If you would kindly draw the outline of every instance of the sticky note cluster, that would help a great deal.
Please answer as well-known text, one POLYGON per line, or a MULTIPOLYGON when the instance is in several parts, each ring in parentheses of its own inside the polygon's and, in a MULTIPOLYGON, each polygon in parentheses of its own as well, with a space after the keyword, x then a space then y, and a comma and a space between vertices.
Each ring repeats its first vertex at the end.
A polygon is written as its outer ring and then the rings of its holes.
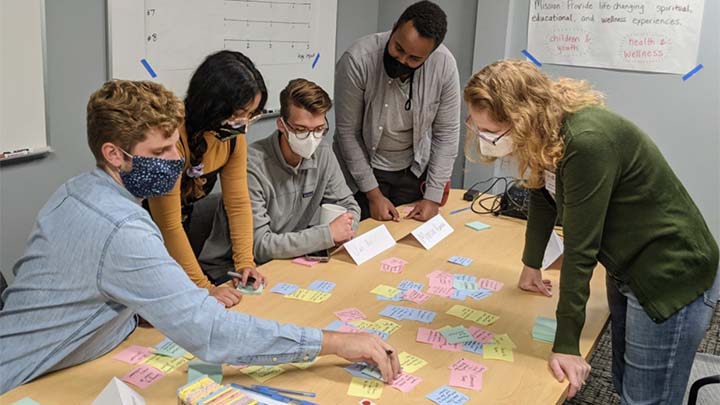
POLYGON ((166 338, 153 348, 134 345, 129 347, 114 355, 113 358, 126 363, 136 365, 136 367, 120 379, 124 381, 143 389, 154 383, 160 379, 165 375, 170 373, 189 362, 194 356, 172 341, 166 338))
POLYGON ((177 389, 178 403, 182 405, 193 405, 222 403, 223 404, 253 404, 257 403, 240 390, 240 387, 234 384, 220 385, 207 376, 202 376, 177 389))
POLYGON ((332 290, 336 287, 336 283, 330 281, 320 280, 315 280, 309 284, 307 288, 301 288, 295 284, 285 283, 279 283, 272 287, 270 292, 279 294, 291 299, 295 299, 308 302, 317 303, 323 302, 330 298, 332 290))
POLYGON ((414 308, 395 305, 389 305, 380 312, 380 315, 399 320, 411 320, 429 324, 436 318, 436 312, 414 308))
POLYGON ((556 320, 544 317, 537 317, 534 326, 532 330, 532 335, 533 339, 539 341, 549 343, 553 343, 555 338, 557 324, 556 320))
POLYGON ((429 281, 429 287, 426 293, 452 299, 463 300, 469 297, 475 300, 481 300, 492 295, 492 293, 498 291, 502 288, 503 284, 494 280, 484 279, 479 279, 475 276, 464 274, 456 274, 450 273, 440 270, 436 270, 426 275, 429 281))

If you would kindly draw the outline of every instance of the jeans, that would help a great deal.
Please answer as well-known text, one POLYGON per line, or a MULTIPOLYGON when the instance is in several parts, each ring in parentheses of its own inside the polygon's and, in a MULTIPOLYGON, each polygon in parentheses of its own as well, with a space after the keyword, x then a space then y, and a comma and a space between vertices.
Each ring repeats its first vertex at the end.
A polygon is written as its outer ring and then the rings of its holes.
MULTIPOLYGON (((384 196, 397 206, 421 200, 423 196, 420 185, 425 180, 426 172, 419 178, 414 175, 409 168, 402 170, 393 172, 376 169, 373 170, 375 176, 378 183, 378 187, 384 196)), ((364 192, 358 191, 354 196, 361 209, 361 220, 368 219, 371 215, 368 200, 364 192)))
POLYGON ((684 307, 660 324, 655 323, 646 313, 635 296, 627 286, 620 285, 608 275, 606 278, 608 302, 611 314, 612 342, 612 370, 614 387, 621 397, 621 404, 682 404, 691 369, 697 349, 707 330, 717 301, 720 288, 720 277, 716 276, 713 286, 695 300, 684 307))

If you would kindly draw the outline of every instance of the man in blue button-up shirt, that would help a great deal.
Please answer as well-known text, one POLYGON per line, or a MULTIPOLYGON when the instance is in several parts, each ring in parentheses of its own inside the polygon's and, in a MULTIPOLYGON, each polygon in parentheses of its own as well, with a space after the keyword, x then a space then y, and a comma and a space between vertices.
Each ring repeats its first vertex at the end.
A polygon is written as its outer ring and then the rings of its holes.
POLYGON ((226 309, 204 289, 198 288, 166 251, 158 228, 139 203, 141 198, 162 191, 163 184, 174 184, 175 177, 168 179, 179 159, 175 145, 178 139, 177 127, 182 123, 183 103, 160 85, 150 82, 110 81, 92 95, 88 107, 88 141, 98 163, 96 170, 70 179, 58 189, 39 213, 24 254, 14 267, 15 279, 4 293, 5 306, 0 313, 0 394, 46 373, 79 364, 101 356, 119 345, 136 327, 138 313, 180 346, 207 362, 263 365, 308 361, 322 354, 335 354, 350 360, 368 360, 379 365, 386 381, 391 381, 399 374, 399 364, 393 348, 374 335, 346 334, 280 324, 226 309))

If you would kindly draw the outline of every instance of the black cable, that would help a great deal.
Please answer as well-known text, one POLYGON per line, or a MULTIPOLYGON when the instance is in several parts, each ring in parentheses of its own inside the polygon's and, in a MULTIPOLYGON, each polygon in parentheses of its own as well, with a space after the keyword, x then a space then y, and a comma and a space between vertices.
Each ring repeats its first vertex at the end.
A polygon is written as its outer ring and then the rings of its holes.
POLYGON ((516 213, 524 214, 527 218, 528 208, 528 200, 527 193, 520 192, 524 198, 518 199, 508 191, 512 188, 524 190, 519 184, 520 180, 512 177, 492 177, 487 180, 473 184, 470 188, 472 189, 477 185, 492 182, 489 187, 479 192, 471 204, 471 210, 477 214, 491 214, 497 216, 512 213, 516 213), (490 194, 484 195, 495 187, 500 182, 503 187, 503 191, 496 195, 490 194), (503 208, 503 202, 507 206, 503 208))

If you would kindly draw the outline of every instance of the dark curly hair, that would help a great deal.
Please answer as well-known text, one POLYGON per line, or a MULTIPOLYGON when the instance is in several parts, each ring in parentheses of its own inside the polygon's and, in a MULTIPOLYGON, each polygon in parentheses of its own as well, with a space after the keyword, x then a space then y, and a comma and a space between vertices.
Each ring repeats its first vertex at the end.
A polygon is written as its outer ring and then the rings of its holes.
POLYGON ((442 43, 447 31, 447 17, 444 11, 436 4, 430 1, 424 0, 415 3, 408 7, 401 15, 393 27, 393 32, 404 22, 412 21, 415 28, 422 37, 434 39, 436 48, 442 43))
MULTIPOLYGON (((267 100, 267 90, 262 76, 250 59, 240 52, 224 50, 208 56, 192 75, 184 102, 186 115, 185 126, 190 153, 189 160, 192 167, 200 164, 207 149, 204 133, 219 128, 224 120, 228 119, 238 110, 250 104, 257 94, 261 93, 261 101, 256 113, 262 112, 267 100)), ((203 186, 206 179, 199 177, 193 178, 183 175, 181 186, 183 199, 188 200, 198 199, 204 196, 203 186)))

